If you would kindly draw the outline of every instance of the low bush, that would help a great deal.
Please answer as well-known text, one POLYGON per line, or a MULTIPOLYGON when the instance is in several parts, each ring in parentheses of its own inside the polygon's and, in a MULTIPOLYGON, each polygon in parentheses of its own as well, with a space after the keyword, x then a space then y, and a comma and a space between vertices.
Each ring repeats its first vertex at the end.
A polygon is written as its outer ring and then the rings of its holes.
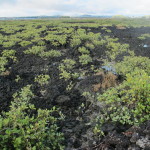
POLYGON ((104 94, 98 96, 98 100, 105 103, 106 106, 104 108, 101 122, 105 122, 110 121, 115 122, 119 122, 123 124, 131 124, 131 125, 135 124, 137 125, 145 121, 150 119, 150 76, 143 70, 135 70, 135 71, 131 73, 126 75, 126 81, 125 81, 120 85, 116 87, 108 89, 104 94))
POLYGON ((22 47, 32 44, 32 42, 28 41, 22 41, 19 43, 22 47))
POLYGON ((12 59, 14 62, 17 61, 16 55, 15 57, 16 51, 14 50, 3 50, 2 55, 2 57, 4 57, 8 59, 12 59))
POLYGON ((25 54, 30 54, 39 55, 44 51, 46 47, 44 46, 33 46, 33 47, 29 49, 24 51, 25 54))
POLYGON ((14 46, 16 43, 16 42, 12 40, 12 41, 3 42, 2 44, 4 45, 2 46, 6 48, 14 46))
POLYGON ((41 41, 38 41, 37 45, 40 46, 45 46, 46 45, 45 41, 39 40, 41 41))
POLYGON ((116 59, 117 56, 123 53, 130 53, 129 46, 128 44, 123 44, 112 42, 108 42, 108 44, 106 46, 108 50, 106 52, 107 57, 111 60, 111 61, 116 59))
POLYGON ((79 56, 79 61, 82 65, 86 65, 91 62, 92 62, 92 58, 87 54, 81 54, 83 55, 79 56))
POLYGON ((93 40, 93 41, 94 46, 98 46, 96 47, 101 46, 102 46, 107 42, 104 40, 93 40))
POLYGON ((71 47, 73 47, 77 46, 81 44, 81 40, 77 38, 74 37, 71 41, 71 45, 70 43, 71 47))
POLYGON ((82 54, 89 54, 90 53, 89 50, 88 50, 84 47, 79 47, 78 51, 82 54))
POLYGON ((14 50, 3 50, 1 54, 2 56, 0 58, 0 76, 3 72, 7 71, 6 70, 5 66, 8 64, 10 58, 11 59, 15 62, 17 61, 16 55, 15 57, 16 51, 14 50))
POLYGON ((4 72, 5 72, 6 69, 5 66, 8 62, 8 60, 4 57, 0 57, 0 75, 4 72))
POLYGON ((40 54, 39 55, 39 56, 44 57, 60 57, 62 55, 60 51, 55 50, 52 50, 48 51, 44 52, 44 51, 40 54))
POLYGON ((95 47, 92 43, 87 42, 85 45, 86 47, 93 50, 95 47))
POLYGON ((50 76, 49 75, 45 75, 41 74, 41 75, 36 76, 34 81, 41 85, 41 86, 45 85, 49 83, 50 76))
POLYGON ((36 110, 35 106, 33 104, 29 103, 30 99, 34 96, 31 90, 30 89, 30 85, 25 86, 20 92, 15 93, 13 96, 14 100, 11 104, 10 109, 8 112, 3 112, 1 116, 0 117, 0 149, 10 150, 14 149, 18 150, 22 149, 35 150, 62 150, 63 148, 62 144, 61 143, 63 139, 63 135, 57 131, 58 128, 56 124, 57 120, 56 118, 51 115, 53 112, 57 111, 55 107, 52 108, 54 109, 48 110, 44 110, 40 109, 36 110))
POLYGON ((140 69, 140 70, 142 69, 143 70, 150 75, 150 59, 148 57, 136 56, 132 57, 134 56, 130 57, 132 56, 127 56, 123 58, 125 59, 124 60, 115 64, 115 69, 118 74, 125 76, 126 74, 131 72, 135 70, 136 69, 140 69))
POLYGON ((78 73, 74 72, 73 73, 73 69, 75 66, 76 62, 74 60, 70 59, 64 59, 60 65, 59 64, 60 78, 61 79, 69 80, 71 78, 76 78, 80 75, 78 73))
POLYGON ((146 33, 147 34, 142 34, 142 35, 138 37, 138 39, 143 40, 148 39, 146 38, 150 38, 150 34, 146 33))

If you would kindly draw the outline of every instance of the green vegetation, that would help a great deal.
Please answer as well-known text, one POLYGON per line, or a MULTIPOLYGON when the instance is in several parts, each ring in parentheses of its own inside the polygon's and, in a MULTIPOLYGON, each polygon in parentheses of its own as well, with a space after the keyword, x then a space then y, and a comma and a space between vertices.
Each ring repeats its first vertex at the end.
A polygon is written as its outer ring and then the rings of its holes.
MULTIPOLYGON (((150 68, 149 47, 140 49, 140 46, 147 43, 150 37, 149 30, 150 24, 149 19, 145 18, 140 19, 136 18, 133 19, 122 16, 114 16, 113 18, 103 19, 78 19, 66 18, 45 20, 0 21, 0 75, 1 79, 0 90, 1 94, 0 117, 0 149, 9 150, 13 149, 18 150, 24 149, 31 150, 63 150, 68 140, 68 133, 71 129, 71 137, 79 138, 83 135, 77 137, 78 133, 74 133, 75 126, 73 126, 69 119, 79 121, 79 126, 81 126, 81 134, 83 134, 82 130, 86 132, 83 128, 83 124, 90 125, 88 131, 93 129, 93 133, 97 136, 103 136, 108 135, 107 131, 103 133, 106 124, 121 125, 125 127, 132 126, 139 126, 150 119, 150 68), (126 34, 133 30, 138 31, 134 36, 126 34), (63 113, 68 115, 66 120, 62 121, 63 113), (87 114, 94 119, 87 119, 87 114), (134 40, 137 40, 134 47, 134 40), (55 107, 60 105, 60 109, 55 107), (65 135, 60 132, 63 131, 65 135), (146 43, 143 43, 145 39, 146 43)), ((78 142, 73 139, 74 143, 78 142)))
POLYGON ((78 51, 82 54, 89 54, 90 52, 84 47, 79 47, 78 51))
POLYGON ((30 89, 30 85, 25 86, 27 87, 22 88, 20 92, 18 92, 13 95, 14 101, 11 102, 11 104, 9 112, 3 112, 1 116, 0 117, 0 148, 9 150, 10 149, 30 149, 34 150, 39 149, 43 150, 48 149, 63 149, 63 145, 62 147, 61 142, 63 139, 63 135, 57 131, 58 128, 56 124, 57 120, 56 118, 51 115, 54 111, 57 111, 55 107, 54 107, 50 110, 48 110, 36 109, 34 105, 29 102, 30 100, 34 95, 30 89), (37 111, 35 115, 34 116, 33 111, 37 111))
POLYGON ((6 71, 5 65, 6 66, 8 64, 9 60, 13 60, 13 62, 16 62, 17 60, 16 55, 15 57, 16 51, 14 50, 3 50, 1 54, 2 56, 0 58, 0 74, 1 74, 6 71))
POLYGON ((106 122, 110 121, 115 122, 119 122, 123 124, 139 124, 145 121, 150 119, 150 92, 150 78, 147 73, 143 70, 135 70, 135 71, 126 75, 126 79, 123 83, 116 87, 108 89, 104 94, 98 96, 98 100, 104 102, 106 106, 104 110, 103 109, 104 115, 103 113, 101 117, 103 123, 106 122))
POLYGON ((32 42, 28 41, 22 41, 19 43, 22 47, 32 44, 32 42))
MULTIPOLYGON (((98 94, 97 98, 102 104, 104 106, 100 115, 98 116, 96 121, 97 123, 92 131, 96 134, 105 136, 104 135, 104 133, 102 129, 103 124, 110 123, 116 123, 135 125, 137 126, 144 122, 148 120, 150 120, 150 86, 150 71, 149 73, 150 67, 150 60, 148 57, 134 56, 125 56, 123 60, 119 62, 118 62, 112 67, 115 67, 115 71, 120 75, 124 76, 124 81, 120 85, 110 88, 107 90, 102 94, 98 94)), ((133 55, 132 51, 131 54, 133 55)))
POLYGON ((146 38, 150 38, 150 34, 142 34, 142 35, 138 37, 138 39, 143 40, 148 39, 146 38))
POLYGON ((129 49, 129 45, 127 44, 122 44, 109 41, 111 39, 108 39, 108 42, 106 46, 108 50, 107 49, 106 54, 109 60, 111 61, 115 60, 117 56, 122 54, 125 53, 132 54, 133 55, 132 51, 129 49))
POLYGON ((33 47, 23 52, 26 54, 30 54, 39 55, 44 51, 46 47, 44 46, 33 46, 33 47))
POLYGON ((45 51, 46 47, 44 46, 33 46, 33 47, 29 49, 24 51, 25 54, 32 54, 42 57, 46 58, 49 57, 60 57, 61 56, 61 52, 56 50, 45 51))
POLYGON ((9 42, 5 42, 1 43, 4 45, 2 46, 6 48, 14 46, 16 43, 13 41, 7 41, 9 42))
POLYGON ((79 76, 78 73, 72 71, 74 70, 72 70, 75 66, 76 62, 74 60, 70 59, 64 59, 62 63, 59 65, 60 75, 60 79, 63 79, 68 80, 72 78, 77 78, 79 76))
POLYGON ((86 43, 85 46, 90 49, 94 49, 96 47, 91 43, 86 43))
POLYGON ((0 57, 0 74, 4 72, 6 70, 5 66, 8 62, 8 60, 4 57, 0 57))
POLYGON ((150 59, 148 57, 134 56, 135 57, 131 56, 133 57, 129 56, 125 56, 127 57, 124 57, 124 60, 115 64, 115 68, 118 74, 126 76, 126 74, 133 72, 135 70, 144 70, 149 76, 150 74, 150 59))
POLYGON ((12 59, 14 62, 17 61, 16 55, 15 57, 16 51, 14 50, 4 50, 2 53, 2 57, 4 57, 8 59, 12 59))
POLYGON ((91 62, 92 62, 92 59, 89 55, 85 54, 81 54, 83 55, 79 56, 79 61, 82 65, 86 65, 91 62))
POLYGON ((42 86, 49 83, 50 76, 49 75, 45 75, 41 74, 41 75, 36 76, 34 81, 36 82, 42 86))
POLYGON ((51 50, 49 51, 43 52, 38 56, 45 57, 60 57, 62 55, 60 51, 55 50, 51 50))
POLYGON ((37 45, 39 46, 43 46, 47 44, 43 41, 41 40, 39 41, 38 41, 37 45))

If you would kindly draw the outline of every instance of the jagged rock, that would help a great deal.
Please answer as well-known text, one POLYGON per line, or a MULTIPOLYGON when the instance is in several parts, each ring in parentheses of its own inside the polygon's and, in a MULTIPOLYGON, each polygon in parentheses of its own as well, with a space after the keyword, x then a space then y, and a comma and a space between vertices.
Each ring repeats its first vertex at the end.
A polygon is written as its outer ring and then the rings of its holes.
POLYGON ((135 143, 139 138, 139 134, 135 132, 134 134, 133 132, 131 139, 129 140, 133 143, 135 143))
POLYGON ((140 150, 140 148, 134 145, 135 146, 131 146, 127 149, 130 150, 140 150))
POLYGON ((136 142, 136 146, 137 145, 141 148, 145 149, 146 148, 150 148, 150 140, 146 137, 142 137, 142 139, 140 139, 136 142))
POLYGON ((61 104, 66 103, 70 101, 70 97, 65 95, 61 95, 57 97, 55 101, 56 103, 61 104))

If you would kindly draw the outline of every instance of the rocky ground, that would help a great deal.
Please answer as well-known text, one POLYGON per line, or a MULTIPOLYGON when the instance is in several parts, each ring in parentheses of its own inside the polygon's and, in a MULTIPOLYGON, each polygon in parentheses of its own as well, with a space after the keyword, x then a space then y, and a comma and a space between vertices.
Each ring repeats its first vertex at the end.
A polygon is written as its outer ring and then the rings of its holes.
MULTIPOLYGON (((36 107, 43 108, 50 108, 55 105, 55 106, 59 106, 66 117, 64 121, 60 123, 60 130, 65 134, 65 140, 66 150, 128 150, 142 150, 140 149, 149 150, 150 148, 150 120, 138 127, 125 125, 123 126, 119 124, 107 124, 103 126, 103 130, 106 136, 99 137, 95 136, 92 129, 93 124, 93 120, 97 117, 103 106, 100 102, 97 102, 94 96, 86 97, 81 94, 84 92, 90 92, 94 95, 93 86, 95 84, 101 83, 103 79, 102 75, 96 75, 91 73, 91 76, 79 79, 75 81, 74 88, 70 91, 66 91, 67 81, 61 80, 59 78, 59 72, 57 68, 61 60, 65 57, 77 57, 75 56, 67 56, 73 54, 68 52, 71 48, 67 44, 66 47, 60 47, 66 52, 64 56, 58 59, 44 60, 37 56, 31 56, 23 54, 23 50, 26 49, 16 45, 13 49, 17 49, 17 57, 20 63, 14 64, 9 63, 10 71, 7 75, 0 77, 0 110, 7 111, 9 108, 10 103, 12 99, 12 94, 16 92, 19 89, 28 84, 33 84, 33 90, 36 96, 32 101, 36 107), (42 89, 36 84, 33 81, 35 74, 43 73, 43 72, 51 75, 51 79, 50 84, 42 87, 42 89), (16 75, 20 75, 21 79, 17 84, 15 81, 16 75), (47 70, 46 68, 50 68, 47 70)), ((132 28, 128 28, 118 29, 115 27, 106 27, 112 31, 111 33, 107 33, 99 28, 91 28, 91 31, 95 33, 99 32, 103 35, 110 35, 111 37, 118 38, 120 43, 125 43, 130 44, 130 48, 134 51, 137 56, 143 56, 150 57, 150 40, 144 40, 142 41, 136 38, 145 33, 150 33, 150 27, 132 28), (149 45, 145 48, 144 45, 149 45)), ((97 67, 101 67, 102 62, 94 60, 97 67)), ((118 83, 122 81, 119 76, 116 76, 118 83)), ((105 51, 102 48, 101 51, 105 51)))

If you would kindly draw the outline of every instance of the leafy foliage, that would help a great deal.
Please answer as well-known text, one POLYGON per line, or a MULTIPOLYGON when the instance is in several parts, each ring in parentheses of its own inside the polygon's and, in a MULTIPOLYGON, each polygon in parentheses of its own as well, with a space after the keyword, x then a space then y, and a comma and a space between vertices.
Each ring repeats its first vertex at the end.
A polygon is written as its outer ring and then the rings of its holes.
POLYGON ((69 80, 71 78, 77 78, 78 77, 78 73, 72 71, 72 70, 75 66, 76 62, 74 60, 70 59, 64 59, 62 63, 59 65, 60 75, 60 79, 62 79, 62 78, 66 80, 69 80))
POLYGON ((119 122, 123 124, 139 124, 145 121, 150 119, 150 76, 143 70, 135 70, 135 71, 131 73, 126 75, 127 80, 122 83, 124 84, 122 84, 117 87, 112 88, 108 90, 103 94, 98 96, 98 100, 104 102, 106 105, 104 112, 104 116, 106 116, 102 118, 106 121, 119 122))
POLYGON ((21 41, 19 44, 24 47, 25 46, 32 44, 32 42, 28 41, 21 41))
POLYGON ((36 76, 34 81, 38 83, 42 86, 43 85, 48 84, 50 77, 49 75, 45 75, 41 74, 41 75, 36 76))
POLYGON ((49 51, 43 52, 40 54, 39 55, 39 56, 44 57, 53 57, 51 58, 56 57, 60 57, 62 55, 60 51, 55 50, 51 50, 49 51))
POLYGON ((3 149, 9 149, 7 150, 16 149, 30 149, 34 150, 39 149, 43 150, 47 149, 52 150, 63 149, 63 145, 62 147, 61 142, 63 138, 62 134, 57 132, 58 127, 57 127, 56 123, 57 119, 50 114, 57 110, 54 106, 54 108, 50 110, 46 110, 38 109, 36 114, 35 116, 33 112, 37 110, 36 109, 34 105, 30 104, 29 101, 34 95, 30 89, 30 85, 27 86, 20 90, 22 91, 16 93, 13 95, 14 99, 14 100, 11 104, 9 112, 3 112, 2 116, 0 116, 0 148, 3 149))
POLYGON ((4 57, 8 59, 11 59, 15 62, 17 60, 16 55, 15 57, 16 51, 14 50, 3 50, 2 55, 2 57, 4 57))
POLYGON ((141 70, 141 69, 143 70, 150 75, 150 59, 148 57, 134 56, 135 57, 131 56, 133 57, 129 56, 125 56, 127 57, 124 57, 124 60, 115 64, 115 68, 117 73, 125 76, 127 74, 137 69, 141 70))
POLYGON ((8 62, 8 60, 4 57, 0 57, 0 74, 6 70, 5 66, 8 62))
POLYGON ((78 51, 82 54, 89 54, 90 52, 84 47, 79 47, 78 51))
POLYGON ((32 54, 37 55, 41 57, 47 58, 48 57, 60 57, 61 56, 61 52, 56 50, 45 51, 46 47, 44 46, 33 46, 32 48, 25 51, 23 52, 26 54, 32 54))
POLYGON ((107 50, 106 54, 111 60, 115 60, 115 59, 118 55, 123 53, 126 52, 130 52, 129 47, 129 45, 127 44, 123 44, 112 42, 108 42, 107 46, 106 47, 108 48, 108 52, 107 50))
POLYGON ((150 34, 146 33, 148 34, 142 34, 142 35, 138 37, 138 39, 143 40, 148 39, 146 38, 150 38, 150 34))
POLYGON ((2 52, 2 56, 0 58, 0 74, 1 74, 6 71, 6 68, 5 67, 8 63, 11 58, 15 63, 17 60, 16 55, 15 57, 16 51, 14 50, 3 50, 2 52))
POLYGON ((43 41, 41 40, 39 41, 38 41, 37 45, 39 46, 43 46, 47 44, 43 41))
POLYGON ((17 42, 11 40, 9 41, 1 43, 4 45, 2 46, 6 48, 14 46, 16 43, 17 42))
POLYGON ((91 62, 92 62, 92 58, 87 54, 81 54, 83 55, 79 56, 79 61, 82 65, 86 65, 91 62))
POLYGON ((25 54, 31 54, 40 55, 45 49, 45 47, 43 46, 33 46, 33 47, 29 49, 24 51, 25 54))

